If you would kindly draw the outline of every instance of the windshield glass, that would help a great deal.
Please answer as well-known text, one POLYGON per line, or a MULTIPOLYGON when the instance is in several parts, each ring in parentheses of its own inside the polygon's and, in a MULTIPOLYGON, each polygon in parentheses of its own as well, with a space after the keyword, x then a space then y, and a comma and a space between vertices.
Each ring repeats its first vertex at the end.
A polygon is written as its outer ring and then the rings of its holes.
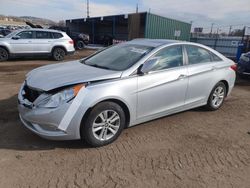
POLYGON ((106 69, 108 69, 118 71, 122 71, 127 69, 133 65, 144 56, 153 49, 153 47, 131 44, 121 44, 119 45, 113 46, 100 52, 93 56, 83 61, 84 64, 101 68, 106 69))
POLYGON ((18 33, 18 31, 14 31, 12 32, 6 36, 4 37, 7 38, 11 38, 18 33))

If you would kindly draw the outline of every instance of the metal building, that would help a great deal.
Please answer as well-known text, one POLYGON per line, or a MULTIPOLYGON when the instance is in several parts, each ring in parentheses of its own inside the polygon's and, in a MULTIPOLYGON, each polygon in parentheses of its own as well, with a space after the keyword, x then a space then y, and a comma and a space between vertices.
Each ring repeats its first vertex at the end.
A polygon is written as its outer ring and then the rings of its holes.
POLYGON ((66 25, 73 31, 78 32, 82 32, 90 35, 90 43, 102 43, 104 39, 125 40, 131 40, 135 38, 143 38, 166 39, 171 39, 184 40, 189 41, 190 38, 191 24, 185 22, 167 18, 150 13, 146 12, 142 12, 144 13, 139 13, 120 15, 106 16, 102 17, 84 18, 80 19, 66 20, 66 25))

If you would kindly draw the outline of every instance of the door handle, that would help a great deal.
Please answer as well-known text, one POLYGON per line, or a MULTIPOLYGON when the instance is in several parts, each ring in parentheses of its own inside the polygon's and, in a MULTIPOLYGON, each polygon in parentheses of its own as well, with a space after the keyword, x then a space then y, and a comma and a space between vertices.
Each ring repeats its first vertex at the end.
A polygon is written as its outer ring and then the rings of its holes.
POLYGON ((181 80, 187 77, 186 75, 182 74, 178 77, 178 80, 181 80))

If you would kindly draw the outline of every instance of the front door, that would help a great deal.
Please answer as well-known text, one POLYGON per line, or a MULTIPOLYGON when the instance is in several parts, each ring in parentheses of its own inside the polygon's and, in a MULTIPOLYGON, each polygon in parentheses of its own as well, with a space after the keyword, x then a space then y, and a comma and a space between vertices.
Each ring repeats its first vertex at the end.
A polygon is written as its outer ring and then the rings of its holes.
POLYGON ((19 36, 19 38, 17 39, 10 39, 11 49, 10 48, 11 53, 20 54, 34 53, 35 51, 33 43, 33 31, 23 31, 19 33, 15 36, 19 36))

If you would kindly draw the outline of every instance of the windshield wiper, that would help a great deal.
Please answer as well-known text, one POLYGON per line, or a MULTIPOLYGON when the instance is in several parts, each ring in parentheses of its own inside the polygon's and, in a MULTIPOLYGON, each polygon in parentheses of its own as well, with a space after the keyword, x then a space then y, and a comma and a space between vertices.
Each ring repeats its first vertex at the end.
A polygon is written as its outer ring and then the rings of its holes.
POLYGON ((85 64, 91 66, 98 68, 110 70, 110 68, 96 64, 85 64))

